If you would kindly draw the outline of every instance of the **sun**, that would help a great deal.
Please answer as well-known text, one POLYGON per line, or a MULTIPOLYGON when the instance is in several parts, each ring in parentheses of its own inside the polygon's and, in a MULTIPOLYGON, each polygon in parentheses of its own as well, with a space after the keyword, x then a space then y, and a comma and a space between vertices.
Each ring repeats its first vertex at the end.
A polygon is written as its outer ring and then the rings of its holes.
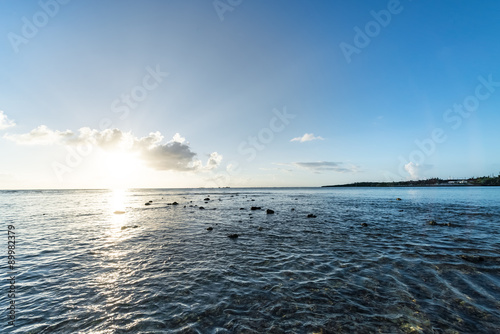
POLYGON ((124 151, 114 151, 106 154, 104 164, 107 170, 108 177, 115 179, 122 180, 130 178, 133 174, 140 166, 140 161, 136 154, 124 151))

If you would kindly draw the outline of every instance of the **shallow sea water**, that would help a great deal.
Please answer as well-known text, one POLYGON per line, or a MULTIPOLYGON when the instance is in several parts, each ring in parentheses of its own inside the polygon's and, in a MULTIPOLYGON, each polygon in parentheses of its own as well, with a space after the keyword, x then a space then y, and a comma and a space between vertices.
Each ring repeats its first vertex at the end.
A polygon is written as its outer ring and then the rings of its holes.
POLYGON ((16 233, 16 327, 7 326, 7 251, 1 265, 2 293, 0 297, 1 331, 17 333, 499 333, 500 327, 500 187, 451 188, 350 188, 87 190, 0 191, 0 207, 4 241, 7 246, 7 225, 14 225, 16 233), (237 239, 227 238, 233 233, 240 234, 237 239), (266 214, 266 209, 273 209, 275 214, 266 214), (263 210, 249 210, 256 205, 263 210))

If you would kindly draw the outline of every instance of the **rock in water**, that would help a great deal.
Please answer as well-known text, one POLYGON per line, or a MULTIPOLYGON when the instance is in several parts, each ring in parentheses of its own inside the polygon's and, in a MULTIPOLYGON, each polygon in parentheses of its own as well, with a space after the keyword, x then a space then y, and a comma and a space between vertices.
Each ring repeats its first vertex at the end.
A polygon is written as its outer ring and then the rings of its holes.
POLYGON ((205 230, 212 231, 213 229, 213 227, 209 227, 205 230))
POLYGON ((199 207, 200 210, 204 210, 205 208, 202 206, 199 207))
POLYGON ((210 201, 210 198, 205 198, 204 201, 210 201))
POLYGON ((484 257, 472 255, 461 255, 461 258, 466 261, 474 263, 479 263, 485 261, 484 257))
POLYGON ((268 209, 266 211, 267 214, 273 214, 276 212, 272 211, 274 210, 268 209))
POLYGON ((313 214, 308 214, 307 218, 316 218, 317 216, 313 214))
POLYGON ((140 226, 136 225, 132 225, 134 226, 123 226, 122 225, 121 230, 124 230, 130 228, 137 228, 140 226))
POLYGON ((261 207, 251 207, 251 210, 261 210, 261 207))
POLYGON ((235 239, 239 237, 239 235, 237 234, 231 234, 227 236, 230 237, 228 238, 235 239))

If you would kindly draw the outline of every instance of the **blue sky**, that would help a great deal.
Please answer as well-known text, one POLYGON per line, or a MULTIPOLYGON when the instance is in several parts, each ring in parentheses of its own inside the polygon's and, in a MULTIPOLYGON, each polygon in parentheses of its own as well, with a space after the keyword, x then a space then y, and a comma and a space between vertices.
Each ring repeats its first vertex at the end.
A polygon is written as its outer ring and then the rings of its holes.
POLYGON ((295 1, 222 0, 218 1, 4 1, 0 2, 0 78, 0 189, 35 188, 184 187, 239 186, 314 186, 362 181, 386 181, 433 177, 456 178, 500 173, 498 124, 500 120, 500 47, 498 40, 500 5, 497 1, 295 1))

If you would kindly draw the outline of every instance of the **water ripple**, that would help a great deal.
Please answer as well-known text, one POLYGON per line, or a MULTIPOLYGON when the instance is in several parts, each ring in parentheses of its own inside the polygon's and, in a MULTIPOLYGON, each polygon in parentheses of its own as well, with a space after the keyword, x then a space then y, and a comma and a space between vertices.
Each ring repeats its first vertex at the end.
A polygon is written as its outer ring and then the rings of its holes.
POLYGON ((0 192, 0 206, 11 208, 5 220, 14 224, 19 232, 18 259, 18 319, 14 333, 280 333, 457 333, 462 332, 491 333, 500 331, 500 270, 499 205, 480 199, 498 196, 499 190, 477 190, 474 203, 463 193, 464 189, 442 190, 438 197, 436 189, 306 190, 275 190, 228 189, 222 190, 135 190, 120 194, 101 191, 0 192), (268 216, 264 210, 249 210, 254 205, 275 210, 275 214, 268 216), (234 233, 240 234, 237 239, 227 238, 234 233), (317 218, 307 218, 313 212, 317 218), (167 205, 174 201, 181 205, 167 205))

